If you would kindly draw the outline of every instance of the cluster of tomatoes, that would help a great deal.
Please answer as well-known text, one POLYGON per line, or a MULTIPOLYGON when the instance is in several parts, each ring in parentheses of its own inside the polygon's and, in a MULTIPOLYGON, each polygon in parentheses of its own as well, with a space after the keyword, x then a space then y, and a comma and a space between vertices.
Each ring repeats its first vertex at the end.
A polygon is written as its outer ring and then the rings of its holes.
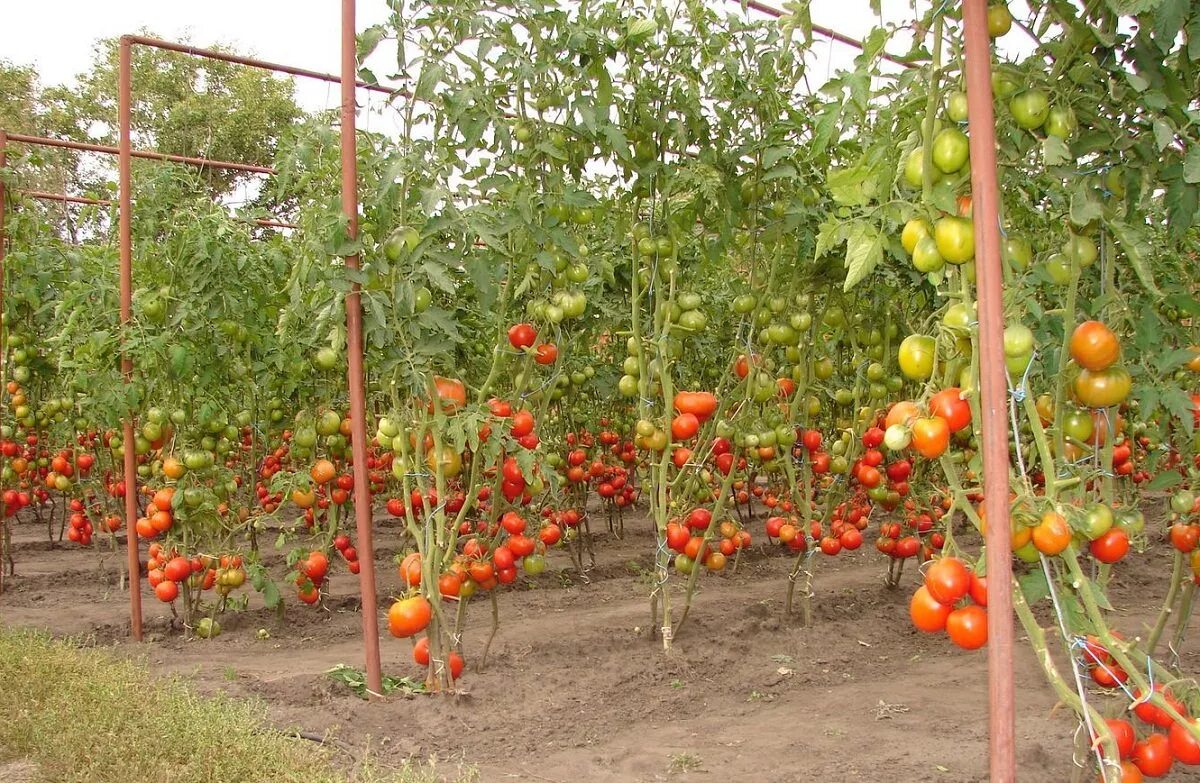
POLYGON ((1200 496, 1188 490, 1182 490, 1173 494, 1169 502, 1173 521, 1168 532, 1169 540, 1174 548, 1188 557, 1194 581, 1200 585, 1200 523, 1197 516, 1200 512, 1200 496))
MULTIPOLYGON (((90 506, 80 498, 72 498, 68 505, 70 512, 68 519, 69 526, 67 532, 68 540, 83 546, 90 546, 95 529, 91 518, 100 516, 100 507, 93 502, 90 506)), ((110 533, 115 533, 121 529, 123 523, 121 517, 115 514, 111 514, 104 517, 101 523, 102 529, 110 533)))
POLYGON ((301 602, 310 605, 316 604, 320 599, 322 586, 328 574, 330 564, 329 559, 325 552, 321 550, 313 550, 296 561, 295 568, 295 574, 294 581, 297 588, 297 596, 301 602))
MULTIPOLYGON (((1118 717, 1105 718, 1107 725, 1116 742, 1122 768, 1122 783, 1136 783, 1145 777, 1158 778, 1166 776, 1176 763, 1191 766, 1200 766, 1200 743, 1188 729, 1197 725, 1197 719, 1190 716, 1185 705, 1172 694, 1169 687, 1157 682, 1152 688, 1183 720, 1178 720, 1166 710, 1149 701, 1140 689, 1133 689, 1130 710, 1143 729, 1141 739, 1133 721, 1118 717)), ((1080 640, 1081 659, 1089 668, 1093 678, 1102 687, 1114 689, 1123 687, 1129 676, 1117 663, 1108 649, 1093 635, 1080 640)))
POLYGON ((963 649, 974 651, 987 643, 987 591, 986 578, 978 576, 960 559, 953 557, 943 557, 933 561, 926 571, 923 585, 917 589, 910 602, 910 617, 915 627, 924 632, 937 633, 945 631, 953 643, 963 649))
POLYGON ((750 533, 731 520, 719 522, 715 543, 707 533, 713 521, 713 513, 706 508, 700 507, 694 509, 683 518, 669 521, 665 530, 665 541, 668 548, 676 553, 673 564, 680 574, 690 575, 698 562, 711 572, 724 571, 728 559, 739 550, 748 548, 752 541, 750 533))
POLYGON ((552 342, 537 342, 538 333, 536 327, 529 323, 518 323, 510 327, 508 331, 508 338, 511 346, 516 350, 523 352, 527 350, 531 353, 534 361, 540 365, 552 365, 558 360, 558 347, 552 342))
POLYGON ((140 539, 154 539, 171 529, 174 523, 173 506, 176 491, 174 487, 164 487, 153 492, 150 501, 147 505, 145 515, 137 519, 135 528, 140 539))
POLYGON ((148 547, 147 580, 159 601, 170 604, 179 597, 182 585, 186 584, 192 590, 210 590, 215 588, 222 597, 226 596, 245 582, 246 576, 241 556, 236 554, 224 554, 217 557, 198 555, 189 558, 182 555, 175 548, 165 549, 156 541, 148 547))

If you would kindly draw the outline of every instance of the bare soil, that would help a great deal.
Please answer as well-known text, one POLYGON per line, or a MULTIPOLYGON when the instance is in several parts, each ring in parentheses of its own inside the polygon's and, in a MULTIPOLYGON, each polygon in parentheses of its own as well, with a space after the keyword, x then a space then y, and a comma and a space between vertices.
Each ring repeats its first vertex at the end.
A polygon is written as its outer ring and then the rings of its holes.
MULTIPOLYGON (((43 528, 22 524, 13 531, 17 571, 0 600, 0 622, 84 638, 146 661, 153 671, 186 676, 200 689, 263 699, 278 726, 325 734, 350 755, 387 763, 432 756, 478 770, 480 780, 612 783, 719 779, 776 783, 797 781, 987 781, 987 651, 959 652, 944 636, 919 634, 907 619, 907 603, 918 577, 911 567, 897 591, 883 586, 886 561, 869 543, 857 552, 817 558, 812 627, 782 617, 790 558, 755 547, 736 572, 702 577, 693 612, 668 657, 649 632, 648 574, 653 544, 648 521, 633 517, 622 541, 607 533, 596 536, 597 565, 584 579, 575 574, 565 553, 551 552, 548 572, 499 595, 501 626, 484 673, 475 666, 490 626, 487 601, 472 603, 464 647, 468 667, 461 695, 363 701, 324 674, 337 664, 362 665, 361 616, 354 577, 337 565, 324 608, 305 608, 290 595, 283 619, 252 601, 249 611, 223 618, 224 634, 213 640, 185 639, 171 625, 170 609, 144 592, 148 643, 130 643, 127 598, 115 583, 116 554, 98 571, 96 553, 69 544, 48 546, 43 528)), ((1018 761, 1022 783, 1071 781, 1074 717, 1054 698, 1018 628, 1016 681, 1018 761)), ((1144 632, 1165 592, 1171 552, 1161 545, 1117 568, 1111 591, 1117 626, 1129 636, 1144 632)), ((384 672, 419 677, 408 641, 394 640, 383 631, 384 672)), ((1193 631, 1179 654, 1183 672, 1200 672, 1200 637, 1193 631)), ((396 568, 384 567, 379 576, 382 611, 399 584, 396 568)), ((383 524, 379 536, 380 564, 400 546, 394 530, 383 524)), ((1200 775, 1177 769, 1170 780, 1200 780, 1200 775)))

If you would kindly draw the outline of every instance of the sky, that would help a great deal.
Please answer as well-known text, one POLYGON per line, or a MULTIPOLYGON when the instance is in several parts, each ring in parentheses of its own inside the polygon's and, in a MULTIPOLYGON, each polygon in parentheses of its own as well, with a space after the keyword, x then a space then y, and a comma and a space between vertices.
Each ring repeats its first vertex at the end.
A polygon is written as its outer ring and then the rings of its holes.
MULTIPOLYGON (((338 73, 340 4, 337 0, 207 0, 203 3, 174 0, 117 0, 103 4, 90 0, 41 0, 31 3, 10 1, 0 17, 0 59, 35 66, 45 84, 66 83, 89 66, 95 40, 147 29, 169 40, 187 39, 203 47, 222 42, 243 54, 331 73, 338 73)), ((855 37, 862 37, 878 20, 869 10, 869 0, 812 0, 812 20, 855 37)), ((299 104, 309 111, 337 106, 337 87, 303 79, 296 84, 299 104)), ((814 54, 813 71, 821 75, 850 65, 855 51, 841 44, 832 44, 814 54)), ((359 0, 357 13, 359 30, 387 18, 384 0, 359 0)), ((912 13, 908 0, 883 0, 884 20, 896 23, 912 13)))

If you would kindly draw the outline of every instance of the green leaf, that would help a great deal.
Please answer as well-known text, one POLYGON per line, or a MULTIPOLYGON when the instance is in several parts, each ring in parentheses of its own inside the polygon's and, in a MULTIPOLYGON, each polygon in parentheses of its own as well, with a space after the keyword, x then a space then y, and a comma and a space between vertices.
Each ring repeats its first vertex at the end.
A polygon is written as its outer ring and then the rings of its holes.
POLYGON ((1174 131, 1164 118, 1158 117, 1153 121, 1153 131, 1159 153, 1174 144, 1175 136, 1174 131))
POLYGON ((1128 259, 1138 278, 1147 292, 1158 297, 1164 296, 1155 281, 1151 270, 1149 256, 1153 251, 1143 234, 1143 229, 1136 229, 1132 226, 1119 221, 1112 221, 1109 226, 1110 230, 1128 259))
POLYGON ((1200 144, 1193 144, 1184 160, 1182 171, 1183 181, 1190 184, 1200 183, 1200 144))
POLYGON ((356 45, 356 53, 357 61, 360 65, 366 60, 378 45, 382 41, 386 38, 386 28, 382 25, 373 25, 358 35, 356 45))
POLYGON ((1164 53, 1170 52, 1183 27, 1183 23, 1191 0, 1163 0, 1154 16, 1154 39, 1160 51, 1164 53))
POLYGON ((1027 573, 1020 576, 1017 580, 1027 602, 1031 605, 1045 599, 1050 596, 1050 589, 1044 572, 1041 568, 1031 570, 1027 573))
POLYGON ((1090 186, 1085 178, 1080 178, 1071 197, 1070 208, 1070 221, 1078 226, 1084 226, 1093 220, 1103 217, 1103 208, 1097 196, 1094 188, 1090 186))
POLYGON ((425 62, 413 93, 413 100, 428 100, 432 97, 434 88, 441 82, 445 74, 444 66, 439 63, 426 61, 425 62))
POLYGON ((1050 166, 1057 166, 1071 163, 1074 159, 1066 142, 1057 136, 1049 135, 1042 141, 1045 165, 1050 166))
POLYGON ((281 594, 276 584, 272 581, 266 581, 261 590, 263 598, 264 606, 268 609, 274 609, 280 605, 281 601, 281 594))
POLYGON ((1140 14, 1152 10, 1161 4, 1164 0, 1106 0, 1107 5, 1114 14, 1123 16, 1140 14))
POLYGON ((847 272, 843 290, 848 291, 871 273, 882 259, 883 255, 882 239, 876 228, 866 223, 859 222, 851 225, 847 239, 847 250, 845 264, 847 272))
POLYGON ((1164 471, 1155 476, 1144 488, 1149 491, 1162 491, 1174 487, 1183 481, 1183 476, 1176 471, 1164 471))

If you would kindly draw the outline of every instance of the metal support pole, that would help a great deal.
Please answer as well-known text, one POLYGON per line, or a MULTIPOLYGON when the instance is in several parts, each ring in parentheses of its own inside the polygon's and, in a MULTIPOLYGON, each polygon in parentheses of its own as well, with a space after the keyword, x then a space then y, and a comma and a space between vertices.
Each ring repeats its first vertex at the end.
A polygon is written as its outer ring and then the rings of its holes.
MULTIPOLYGON (((131 157, 190 165, 203 168, 208 167, 265 174, 276 174, 275 169, 265 166, 189 156, 177 155, 146 150, 130 149, 131 157)), ((120 148, 101 144, 78 142, 62 139, 9 133, 10 142, 114 155, 120 155, 120 148)))
MULTIPOLYGON (((132 319, 132 270, 131 141, 131 41, 126 37, 122 37, 119 48, 119 102, 118 113, 119 135, 119 235, 120 271, 120 321, 123 328, 132 319)), ((134 411, 129 410, 124 421, 124 477, 127 559, 129 575, 131 630, 134 640, 142 641, 142 623, 140 562, 136 524, 138 510, 134 421, 134 411)), ((131 358, 123 347, 121 361, 124 383, 132 382, 133 363, 131 358)))
MULTIPOLYGON (((5 273, 4 263, 6 248, 5 217, 6 209, 6 190, 4 181, 0 177, 0 319, 4 313, 5 273)), ((4 591, 4 573, 6 565, 5 553, 6 543, 4 533, 5 520, 7 511, 0 491, 0 595, 4 591)), ((6 166, 7 145, 8 137, 6 132, 0 128, 0 170, 6 166)), ((0 337, 5 333, 4 325, 0 322, 0 337)), ((7 389, 0 389, 0 395, 7 394, 7 389)))
POLYGON ((1003 347, 1004 328, 999 223, 999 192, 996 165, 995 130, 990 73, 991 47, 986 24, 987 0, 964 0, 963 12, 969 124, 980 341, 981 394, 985 505, 987 519, 988 639, 990 726, 990 778, 993 783, 1015 782, 1015 716, 1011 545, 1009 513, 1009 456, 1006 405, 1007 385, 1003 347))
MULTIPOLYGON (((381 664, 373 539, 373 518, 367 461, 367 441, 363 357, 362 316, 359 284, 355 282, 346 299, 347 343, 355 512, 360 560, 360 588, 362 604, 363 639, 365 649, 367 688, 377 694, 382 694, 381 664)), ((341 41, 341 129, 342 209, 348 221, 348 234, 352 239, 358 235, 358 218, 356 119, 355 89, 357 76, 355 0, 342 0, 341 41)), ((359 269, 357 255, 345 258, 346 267, 359 269)))

